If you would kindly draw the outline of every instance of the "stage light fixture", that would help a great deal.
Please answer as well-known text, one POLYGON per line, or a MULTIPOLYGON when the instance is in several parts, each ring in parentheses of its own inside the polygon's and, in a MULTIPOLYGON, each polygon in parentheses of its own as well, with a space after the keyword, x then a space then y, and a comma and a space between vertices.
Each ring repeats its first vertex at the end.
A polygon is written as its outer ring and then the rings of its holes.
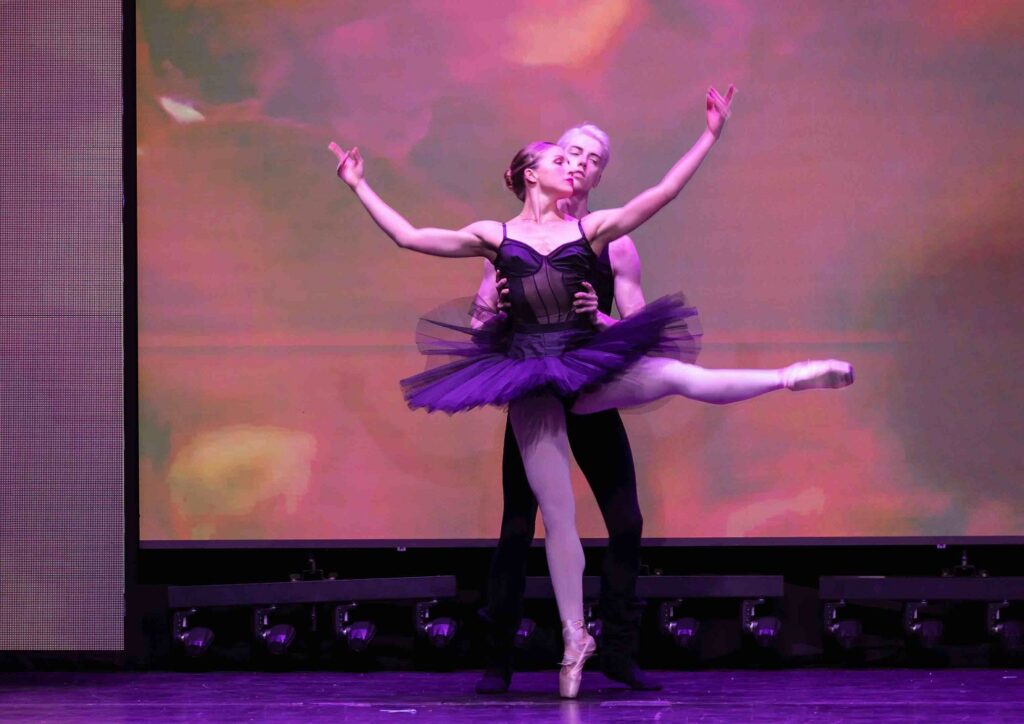
POLYGON ((522 618, 518 626, 514 636, 513 643, 516 648, 524 649, 528 646, 536 631, 536 623, 533 619, 527 618, 522 618))
POLYGON ((417 632, 426 637, 429 642, 436 648, 445 648, 451 644, 459 628, 458 623, 455 619, 447 617, 432 619, 430 609, 437 604, 437 600, 417 603, 415 607, 415 625, 417 632))
POLYGON ((996 603, 989 603, 987 607, 987 617, 986 627, 989 633, 997 639, 1002 648, 1008 652, 1017 653, 1024 652, 1024 622, 1016 619, 1003 619, 1004 613, 1009 607, 1008 600, 996 603))
POLYGON ((203 655, 212 643, 214 636, 212 630, 206 627, 190 627, 189 618, 197 614, 197 609, 193 608, 185 611, 175 611, 173 615, 173 637, 175 644, 181 646, 185 654, 192 658, 197 658, 203 655))
POLYGON ((350 621, 351 612, 356 608, 357 603, 349 603, 336 606, 334 610, 334 627, 336 639, 345 641, 350 651, 361 652, 366 650, 375 636, 376 628, 372 622, 364 620, 350 621))
POLYGON ((594 603, 586 603, 584 610, 584 618, 587 631, 596 641, 601 642, 603 630, 603 620, 594 613, 594 603))
POLYGON ((276 610, 276 605, 254 609, 253 614, 253 632, 256 638, 264 643, 268 652, 276 656, 285 654, 293 642, 296 636, 296 630, 292 625, 283 623, 274 625, 270 625, 270 614, 276 610))
POLYGON ((852 649, 861 637, 863 630, 861 622, 855 619, 839 619, 839 611, 847 605, 844 601, 826 603, 824 607, 824 627, 826 635, 830 637, 844 650, 852 649))
POLYGON ((781 620, 773 616, 758 616, 757 607, 765 603, 763 598, 743 600, 741 607, 741 624, 743 631, 751 635, 759 646, 766 648, 774 646, 777 642, 782 627, 781 620))
POLYGON ((675 600, 663 602, 659 607, 659 620, 660 630, 672 640, 675 645, 681 648, 690 648, 695 646, 700 629, 699 621, 691 617, 676 617, 676 609, 684 604, 680 598, 675 600))
POLYGON ((925 649, 933 649, 940 645, 944 629, 943 623, 939 620, 928 618, 921 618, 921 610, 928 606, 928 602, 923 600, 918 602, 909 602, 904 605, 904 613, 903 620, 905 633, 925 649))

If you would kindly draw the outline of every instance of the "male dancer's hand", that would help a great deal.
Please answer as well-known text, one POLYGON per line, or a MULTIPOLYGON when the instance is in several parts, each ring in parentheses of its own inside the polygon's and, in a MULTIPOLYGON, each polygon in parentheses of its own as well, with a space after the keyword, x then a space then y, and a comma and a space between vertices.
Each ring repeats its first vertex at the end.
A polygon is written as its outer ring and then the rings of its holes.
POLYGON ((731 83, 724 98, 714 87, 709 87, 706 99, 707 114, 707 127, 716 139, 719 138, 731 113, 731 102, 735 92, 735 88, 731 83))
POLYGON ((583 280, 584 291, 578 292, 574 294, 573 309, 577 314, 589 317, 591 323, 597 324, 598 302, 598 296, 591 284, 583 280))
POLYGON ((509 291, 507 278, 501 275, 500 271, 496 271, 496 277, 495 287, 498 295, 497 306, 498 311, 502 313, 507 313, 511 306, 508 297, 509 291))

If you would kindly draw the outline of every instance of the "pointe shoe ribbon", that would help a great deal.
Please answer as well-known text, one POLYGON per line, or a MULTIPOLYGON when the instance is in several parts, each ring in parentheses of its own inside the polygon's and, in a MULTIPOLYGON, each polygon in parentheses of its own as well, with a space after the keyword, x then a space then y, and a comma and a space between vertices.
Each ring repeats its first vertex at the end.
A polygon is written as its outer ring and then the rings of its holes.
POLYGON ((783 384, 788 390, 798 391, 808 389, 841 388, 851 385, 855 379, 852 365, 841 360, 829 359, 827 360, 810 360, 793 364, 782 370, 782 378, 783 384))
POLYGON ((596 642, 586 630, 583 620, 563 622, 563 638, 565 646, 559 677, 559 693, 564 698, 576 698, 581 684, 583 670, 585 663, 597 650, 596 642))

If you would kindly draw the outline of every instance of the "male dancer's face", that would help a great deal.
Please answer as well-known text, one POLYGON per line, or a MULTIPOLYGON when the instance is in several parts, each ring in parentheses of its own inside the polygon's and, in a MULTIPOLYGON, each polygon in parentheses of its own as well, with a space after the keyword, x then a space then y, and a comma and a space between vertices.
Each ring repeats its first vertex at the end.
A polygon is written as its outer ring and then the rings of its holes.
POLYGON ((586 133, 576 132, 569 136, 563 145, 568 163, 570 173, 575 178, 574 187, 574 195, 586 195, 600 183, 603 169, 603 158, 604 150, 600 142, 586 133))

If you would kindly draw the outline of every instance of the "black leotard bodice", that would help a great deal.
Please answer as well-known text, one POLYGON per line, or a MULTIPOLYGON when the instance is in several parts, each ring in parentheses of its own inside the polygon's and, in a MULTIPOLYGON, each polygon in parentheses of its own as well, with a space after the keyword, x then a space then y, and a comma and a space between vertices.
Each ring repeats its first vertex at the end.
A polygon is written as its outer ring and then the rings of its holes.
POLYGON ((575 293, 584 290, 582 283, 585 279, 596 287, 598 259, 591 248, 580 223, 580 238, 561 245, 545 256, 526 244, 511 238, 505 232, 495 260, 495 266, 508 280, 510 309, 508 313, 513 323, 521 325, 548 325, 583 322, 572 308, 575 293))
POLYGON ((614 297, 614 273, 611 266, 609 250, 611 245, 606 244, 601 254, 597 257, 591 278, 588 279, 598 296, 598 307, 601 312, 610 315, 614 297))

